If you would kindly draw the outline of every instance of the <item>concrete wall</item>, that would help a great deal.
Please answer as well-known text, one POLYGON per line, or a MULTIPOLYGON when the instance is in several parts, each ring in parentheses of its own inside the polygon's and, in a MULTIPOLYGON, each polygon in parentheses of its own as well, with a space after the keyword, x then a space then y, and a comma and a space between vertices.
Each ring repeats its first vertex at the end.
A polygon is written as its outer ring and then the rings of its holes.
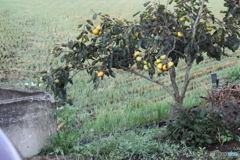
POLYGON ((51 136, 52 134, 56 132, 56 120, 52 112, 55 110, 56 106, 55 102, 52 96, 48 93, 31 91, 27 90, 23 90, 6 87, 0 87, 0 126, 4 132, 18 150, 23 157, 29 157, 38 154, 40 149, 44 147, 44 145, 51 136))

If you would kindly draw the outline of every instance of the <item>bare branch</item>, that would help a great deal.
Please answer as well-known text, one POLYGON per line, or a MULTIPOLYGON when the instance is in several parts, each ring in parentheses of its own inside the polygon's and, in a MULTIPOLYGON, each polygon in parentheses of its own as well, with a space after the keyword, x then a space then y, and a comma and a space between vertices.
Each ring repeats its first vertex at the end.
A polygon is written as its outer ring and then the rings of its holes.
POLYGON ((88 66, 83 68, 81 67, 82 68, 78 67, 77 66, 78 70, 78 71, 73 74, 70 78, 70 79, 77 75, 80 71, 89 69, 93 68, 104 67, 101 65, 97 65, 99 66, 88 66))
POLYGON ((129 68, 122 67, 120 67, 126 71, 130 72, 141 77, 146 79, 152 82, 162 86, 173 98, 174 100, 175 98, 174 93, 171 91, 169 87, 168 87, 163 83, 157 80, 151 79, 151 78, 140 73, 133 70, 127 69, 129 68))
POLYGON ((83 70, 94 68, 103 67, 102 65, 97 65, 99 66, 87 66, 83 68, 82 67, 80 68, 77 67, 80 71, 83 70))
POLYGON ((185 58, 187 58, 185 57, 187 56, 182 53, 176 50, 172 50, 176 53, 179 54, 185 58))
POLYGON ((175 49, 176 41, 175 37, 174 39, 174 43, 172 49, 168 51, 166 55, 167 55, 167 58, 171 52, 175 49))
POLYGON ((195 38, 197 26, 201 17, 201 15, 204 10, 204 4, 205 0, 198 0, 201 2, 201 6, 199 10, 198 14, 193 26, 192 43, 194 41, 195 39, 195 38))
POLYGON ((179 90, 178 86, 176 82, 176 74, 174 66, 173 68, 171 68, 169 72, 170 74, 170 78, 174 92, 176 98, 177 97, 179 96, 179 90))
POLYGON ((184 97, 187 90, 188 85, 190 82, 190 78, 189 78, 191 67, 192 69, 192 65, 193 63, 188 64, 187 62, 187 67, 185 73, 185 77, 184 84, 181 91, 181 97, 184 97))

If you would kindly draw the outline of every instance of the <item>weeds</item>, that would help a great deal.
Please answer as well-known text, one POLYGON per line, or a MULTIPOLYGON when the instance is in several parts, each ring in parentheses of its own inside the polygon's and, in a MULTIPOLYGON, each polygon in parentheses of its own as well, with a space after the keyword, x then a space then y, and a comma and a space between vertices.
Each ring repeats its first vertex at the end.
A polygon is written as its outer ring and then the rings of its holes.
POLYGON ((226 72, 228 73, 228 77, 230 77, 230 82, 233 82, 240 81, 240 66, 236 66, 231 68, 226 72))
POLYGON ((59 126, 58 127, 57 132, 50 140, 49 144, 47 144, 47 150, 43 149, 42 152, 42 153, 47 152, 50 154, 54 154, 59 155, 57 154, 64 155, 68 154, 74 151, 74 146, 78 144, 79 142, 79 138, 81 134, 79 126, 80 124, 76 116, 79 112, 79 109, 71 107, 72 106, 67 105, 54 112, 55 116, 58 118, 58 122, 59 126))

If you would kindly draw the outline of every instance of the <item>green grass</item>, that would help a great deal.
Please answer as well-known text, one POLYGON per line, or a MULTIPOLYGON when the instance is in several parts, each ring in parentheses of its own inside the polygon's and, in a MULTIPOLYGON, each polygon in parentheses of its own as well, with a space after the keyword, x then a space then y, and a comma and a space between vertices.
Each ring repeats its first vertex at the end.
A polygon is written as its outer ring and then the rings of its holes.
POLYGON ((186 154, 190 150, 186 147, 184 147, 180 145, 172 144, 169 140, 161 144, 156 142, 152 140, 152 136, 153 137, 157 135, 162 131, 158 129, 145 130, 137 130, 128 132, 123 135, 119 134, 116 134, 109 137, 108 140, 98 140, 92 143, 85 146, 79 146, 77 153, 81 153, 77 155, 82 158, 79 159, 85 159, 83 158, 89 159, 93 156, 98 159, 135 159, 133 158, 142 159, 153 159, 159 157, 159 153, 165 159, 174 159, 179 155, 186 154), (138 155, 140 157, 134 157, 138 155))
MULTIPOLYGON (((90 9, 96 12, 102 12, 107 13, 115 17, 124 17, 132 19, 131 15, 143 9, 143 4, 146 0, 132 0, 134 1, 124 0, 119 1, 113 0, 90 0, 92 1, 74 0, 67 1, 59 0, 44 0, 40 1, 18 0, 2 0, 0 8, 0 46, 0 52, 7 55, 13 52, 16 54, 12 62, 7 64, 1 63, 1 67, 11 69, 10 73, 1 71, 0 78, 7 76, 9 79, 2 84, 6 85, 24 88, 33 88, 22 84, 20 85, 15 82, 31 82, 37 79, 33 77, 39 76, 38 72, 49 68, 48 64, 52 61, 50 52, 54 45, 58 43, 66 42, 70 39, 75 39, 79 31, 77 29, 78 24, 83 22, 87 19, 91 19, 93 13, 90 9)), ((85 73, 80 73, 74 80, 73 86, 68 86, 69 95, 74 101, 74 106, 80 108, 82 112, 77 116, 82 125, 80 129, 85 131, 82 137, 99 135, 153 122, 167 119, 169 107, 173 100, 161 87, 129 73, 124 73, 120 71, 116 71, 118 76, 115 79, 111 78, 104 78, 97 90, 93 90, 93 83, 86 83, 90 77, 85 73)), ((240 60, 236 58, 239 52, 230 55, 233 57, 225 57, 223 61, 218 62, 207 58, 199 65, 195 65, 190 73, 193 75, 202 72, 199 76, 193 79, 189 86, 189 90, 184 101, 184 105, 188 107, 201 104, 202 100, 198 98, 205 95, 207 89, 211 87, 210 73, 205 72, 207 68, 212 67, 211 72, 217 72, 220 78, 225 77, 228 69, 231 67, 239 65, 240 60), (229 64, 219 70, 217 67, 225 64, 229 64)), ((177 77, 179 86, 182 87, 181 77, 184 73, 184 69, 181 62, 177 70, 179 74, 177 77)), ((219 11, 222 6, 222 2, 216 3, 212 0, 210 5, 214 11, 219 11)), ((169 86, 170 84, 168 76, 157 78, 169 86)), ((32 89, 44 90, 42 87, 37 88, 32 89)))

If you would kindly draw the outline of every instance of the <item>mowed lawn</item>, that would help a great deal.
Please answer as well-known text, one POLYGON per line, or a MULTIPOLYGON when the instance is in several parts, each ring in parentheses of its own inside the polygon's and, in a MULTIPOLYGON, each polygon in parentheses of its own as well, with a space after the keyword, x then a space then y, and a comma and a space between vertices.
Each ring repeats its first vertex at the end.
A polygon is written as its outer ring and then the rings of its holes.
MULTIPOLYGON (((132 19, 133 14, 144 9, 143 4, 147 0, 123 0, 119 1, 115 0, 90 0, 86 1, 80 0, 43 0, 39 1, 33 0, 1 0, 0 5, 0 52, 6 54, 15 53, 14 61, 4 64, 5 59, 1 59, 2 65, 10 70, 7 75, 0 71, 1 77, 7 76, 11 81, 1 82, 5 85, 24 88, 30 88, 40 90, 44 90, 44 88, 34 88, 20 84, 16 84, 16 82, 35 82, 40 75, 39 71, 46 70, 50 68, 49 64, 53 61, 50 52, 55 44, 64 43, 71 39, 75 39, 79 32, 77 27, 79 23, 84 23, 86 19, 91 19, 94 12, 108 13, 112 17, 122 17, 132 19)), ((93 83, 87 83, 90 77, 84 72, 79 74, 74 80, 74 84, 68 86, 69 97, 74 100, 74 106, 80 108, 81 112, 78 117, 82 125, 82 130, 85 130, 85 136, 89 136, 89 133, 97 135, 131 127, 167 119, 167 114, 169 109, 169 105, 173 102, 172 98, 159 86, 134 75, 120 71, 116 71, 117 75, 115 79, 105 77, 97 90, 93 90, 93 83)), ((191 73, 193 79, 189 86, 184 105, 188 107, 203 103, 199 96, 206 94, 211 85, 210 72, 216 72, 221 79, 227 76, 227 70, 232 67, 239 65, 240 60, 236 58, 236 52, 229 57, 225 57, 222 61, 217 61, 207 58, 198 65, 193 66, 191 73)), ((210 0, 210 6, 216 14, 223 8, 223 1, 210 0)), ((180 87, 183 81, 184 66, 182 62, 177 69, 178 73, 177 80, 180 87)), ((160 80, 166 84, 171 85, 168 76, 154 77, 160 80)), ((221 18, 221 13, 216 15, 221 18)), ((162 0, 162 4, 167 2, 162 0)), ((169 5, 169 10, 173 7, 169 5)))

